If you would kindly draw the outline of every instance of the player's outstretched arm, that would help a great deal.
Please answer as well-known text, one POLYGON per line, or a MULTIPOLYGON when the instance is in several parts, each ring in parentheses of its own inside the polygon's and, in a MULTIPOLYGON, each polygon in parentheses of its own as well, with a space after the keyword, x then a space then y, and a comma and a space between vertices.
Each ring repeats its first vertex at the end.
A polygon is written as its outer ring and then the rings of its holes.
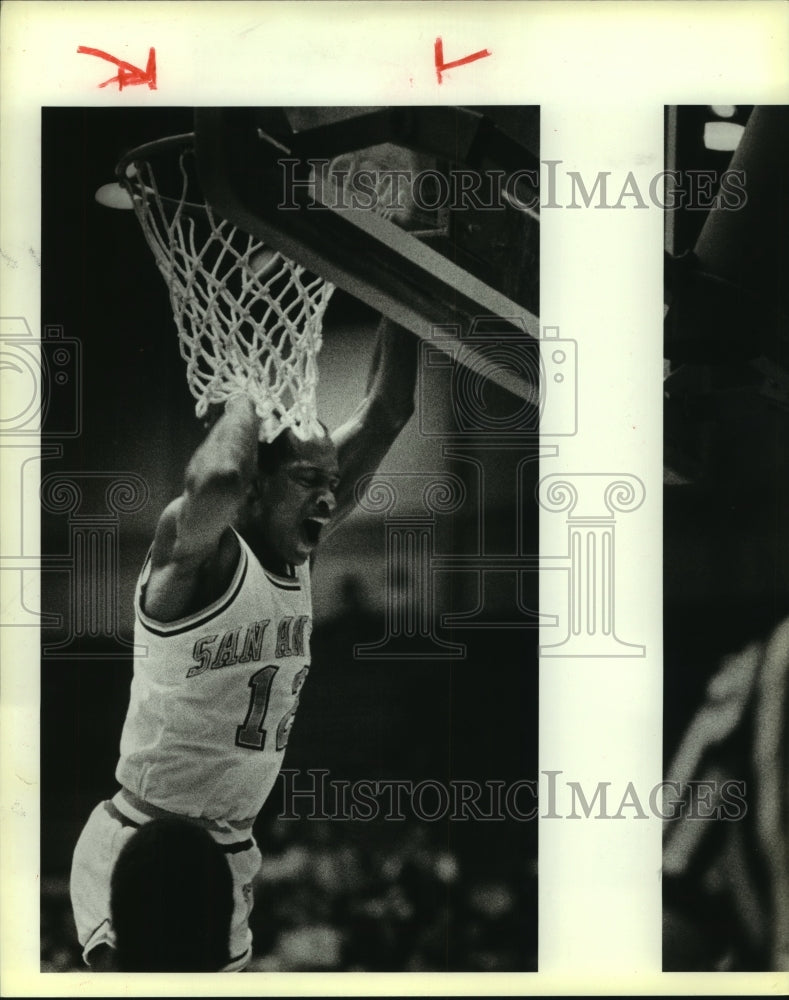
POLYGON ((185 473, 185 487, 178 515, 178 534, 174 556, 178 559, 188 559, 195 555, 203 557, 215 547, 223 531, 235 521, 256 475, 259 421, 253 403, 247 396, 238 395, 227 401, 225 409, 191 459, 185 473))
POLYGON ((385 318, 380 322, 376 347, 369 377, 367 395, 349 420, 332 434, 338 453, 341 482, 336 494, 337 508, 332 520, 333 525, 353 507, 356 484, 360 478, 375 471, 398 435, 413 414, 419 342, 415 334, 385 318))
POLYGON ((220 594, 228 571, 232 572, 237 552, 234 539, 222 544, 236 520, 256 474, 259 421, 252 402, 247 397, 237 396, 228 401, 224 410, 192 457, 186 469, 184 492, 165 509, 157 526, 151 557, 151 572, 146 586, 145 605, 146 614, 163 621, 170 621, 191 611, 197 589, 201 586, 200 572, 204 567, 220 594))

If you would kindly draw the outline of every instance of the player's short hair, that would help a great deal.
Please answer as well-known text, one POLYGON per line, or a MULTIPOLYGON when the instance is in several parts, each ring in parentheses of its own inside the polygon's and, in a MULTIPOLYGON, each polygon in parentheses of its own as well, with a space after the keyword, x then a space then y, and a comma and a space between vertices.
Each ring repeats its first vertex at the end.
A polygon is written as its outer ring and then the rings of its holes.
MULTIPOLYGON (((295 456, 293 437, 284 429, 270 442, 259 442, 258 447, 258 474, 270 475, 276 472, 279 466, 295 456)), ((319 421, 325 435, 329 434, 328 428, 323 422, 319 421)))
POLYGON ((129 840, 120 853, 112 873, 110 908, 116 940, 116 957, 119 970, 129 972, 203 972, 218 971, 228 964, 231 919, 234 905, 232 875, 224 852, 206 830, 189 821, 176 818, 161 818, 145 823, 129 840))

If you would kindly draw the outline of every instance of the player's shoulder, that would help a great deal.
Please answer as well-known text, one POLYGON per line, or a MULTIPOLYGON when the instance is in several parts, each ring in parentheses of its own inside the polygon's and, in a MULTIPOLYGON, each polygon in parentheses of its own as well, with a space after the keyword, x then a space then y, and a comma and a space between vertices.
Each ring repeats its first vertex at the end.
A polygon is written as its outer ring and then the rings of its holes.
POLYGON ((154 570, 177 564, 187 573, 198 566, 209 562, 213 563, 213 568, 233 568, 238 561, 243 543, 234 529, 228 525, 208 547, 183 546, 178 544, 180 537, 180 515, 186 503, 186 499, 182 494, 169 503, 162 513, 157 524, 151 551, 151 565, 154 570))
POLYGON ((238 535, 229 525, 209 551, 188 550, 184 553, 178 543, 178 515, 184 498, 178 498, 169 505, 162 514, 158 523, 141 597, 141 609, 151 618, 160 622, 170 622, 199 611, 220 599, 232 582, 245 555, 238 535))

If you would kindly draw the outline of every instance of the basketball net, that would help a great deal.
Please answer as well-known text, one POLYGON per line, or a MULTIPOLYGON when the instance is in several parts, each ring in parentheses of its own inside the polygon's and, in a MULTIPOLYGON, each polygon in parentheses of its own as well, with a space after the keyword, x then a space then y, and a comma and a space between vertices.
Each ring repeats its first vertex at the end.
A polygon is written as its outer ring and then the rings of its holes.
POLYGON ((118 179, 132 197, 134 210, 168 288, 189 388, 196 401, 195 413, 201 419, 212 404, 224 404, 232 395, 243 394, 252 399, 261 422, 259 439, 269 442, 288 426, 302 439, 324 433, 316 411, 317 357, 322 344, 322 319, 334 286, 270 248, 256 238, 216 216, 200 194, 193 200, 198 187, 190 137, 183 137, 176 148, 178 171, 173 180, 180 193, 162 195, 154 168, 154 153, 172 149, 173 141, 151 144, 129 154, 118 167, 118 179))

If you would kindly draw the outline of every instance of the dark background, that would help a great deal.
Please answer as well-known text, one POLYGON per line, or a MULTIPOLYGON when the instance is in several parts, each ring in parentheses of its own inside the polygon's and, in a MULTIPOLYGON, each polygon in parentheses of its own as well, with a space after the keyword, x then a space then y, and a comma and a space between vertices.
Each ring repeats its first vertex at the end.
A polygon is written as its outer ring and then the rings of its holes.
MULTIPOLYGON (((717 260, 727 256, 729 274, 697 279, 692 253, 709 211, 690 207, 666 214, 667 245, 665 355, 672 365, 666 384, 664 419, 664 766, 669 776, 683 736, 692 733, 682 759, 694 761, 692 779, 738 779, 746 788, 747 812, 737 823, 710 823, 693 830, 689 848, 671 855, 675 824, 666 824, 667 868, 663 881, 663 971, 763 971, 774 968, 771 935, 778 926, 770 853, 786 858, 785 825, 776 844, 759 835, 765 815, 783 814, 765 774, 773 775, 756 753, 760 705, 786 698, 775 681, 770 689, 761 669, 750 682, 743 651, 767 640, 789 612, 789 406, 779 393, 768 393, 758 367, 766 362, 789 380, 789 238, 789 203, 786 184, 789 108, 771 108, 761 138, 759 170, 750 158, 745 180, 749 208, 736 235, 716 242, 717 260)), ((746 127, 754 109, 743 105, 720 108, 690 105, 667 110, 667 168, 684 171, 712 171, 719 176, 731 165, 733 151, 706 148, 705 127, 712 123, 746 127)), ((786 745, 781 759, 770 762, 785 789, 786 745)))
MULTIPOLYGON (((41 789, 42 959, 45 970, 74 968, 77 958, 67 895, 67 879, 73 845, 93 805, 116 792, 114 772, 131 675, 132 600, 134 584, 161 509, 180 492, 183 469, 202 434, 187 387, 166 289, 132 212, 111 211, 93 200, 97 187, 112 180, 114 164, 122 153, 139 143, 191 129, 191 110, 46 108, 42 117, 42 325, 59 327, 82 346, 81 435, 63 441, 62 456, 42 462, 42 478, 52 473, 102 473, 87 481, 80 516, 101 516, 106 479, 133 473, 145 480, 151 497, 138 512, 120 515, 118 523, 118 641, 82 639, 48 656, 47 645, 68 640, 69 577, 62 569, 42 573, 42 610, 63 616, 64 626, 42 630, 41 789)), ((536 967, 536 822, 351 823, 279 820, 276 791, 262 813, 255 830, 266 861, 255 913, 256 951, 264 968, 527 970, 536 967)), ((352 517, 321 554, 316 567, 313 666, 289 744, 286 768, 326 768, 334 779, 514 780, 537 776, 537 707, 536 630, 526 628, 436 629, 445 639, 466 644, 466 656, 443 661, 354 659, 352 644, 379 639, 383 633, 384 529, 380 517, 352 517)), ((375 313, 337 291, 326 315, 325 373, 357 365, 359 392, 374 341, 375 313)), ((485 524, 489 547, 506 552, 512 524, 521 519, 528 552, 536 552, 537 516, 531 499, 538 463, 526 468, 522 484, 525 509, 518 511, 509 469, 494 462, 485 524)), ((420 439, 412 424, 387 467, 472 476, 468 463, 449 462, 440 456, 440 443, 420 439)), ((473 609, 477 594, 473 574, 456 574, 437 584, 437 612, 473 609)), ((470 503, 438 526, 443 552, 473 545, 478 513, 470 503)), ((74 517, 43 511, 41 552, 67 554, 74 517)), ((56 399, 46 417, 51 437, 69 419, 67 395, 56 399)), ((504 581, 487 596, 486 611, 493 620, 508 600, 504 581)), ((523 574, 524 598, 531 609, 537 606, 537 574, 523 574)), ((447 400, 435 399, 435 410, 452 430, 447 400)))
MULTIPOLYGON (((669 474, 678 470, 683 481, 672 479, 664 489, 664 758, 668 764, 709 680, 726 654, 738 651, 754 639, 764 637, 789 611, 789 532, 786 515, 789 479, 786 448, 789 417, 785 409, 761 398, 753 388, 749 358, 762 352, 778 363, 786 364, 786 325, 781 335, 754 324, 739 327, 740 357, 728 362, 724 334, 711 310, 692 333, 711 345, 703 349, 698 364, 688 365, 713 387, 710 392, 668 393, 665 402, 665 464, 669 474)), ((705 148, 704 124, 721 120, 745 127, 753 106, 738 105, 730 119, 720 119, 709 106, 677 107, 677 131, 669 136, 667 168, 684 171, 714 171, 718 176, 729 167, 733 152, 705 148)), ((688 207, 671 212, 673 233, 668 251, 676 258, 692 251, 709 212, 688 207)), ((786 302, 786 281, 762 291, 762 299, 786 302)), ((786 198, 777 191, 772 211, 787 218, 786 198)), ((789 278, 784 238, 781 258, 770 264, 789 278)), ((669 312, 666 342, 668 350, 677 339, 669 312)), ((775 147, 776 163, 785 162, 789 150, 775 147)))

